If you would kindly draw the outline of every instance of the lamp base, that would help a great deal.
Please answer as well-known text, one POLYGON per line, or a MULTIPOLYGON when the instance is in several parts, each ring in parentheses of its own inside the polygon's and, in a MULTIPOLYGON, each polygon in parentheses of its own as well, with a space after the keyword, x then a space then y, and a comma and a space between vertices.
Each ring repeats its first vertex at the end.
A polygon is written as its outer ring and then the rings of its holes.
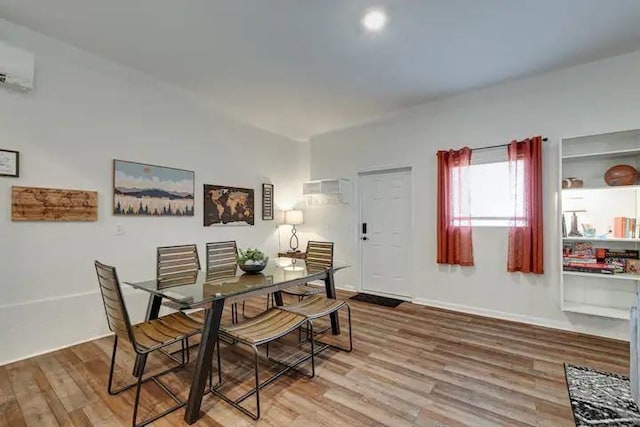
POLYGON ((292 229, 292 233, 289 244, 290 244, 290 251, 287 252, 298 252, 299 242, 297 235, 296 236, 297 231, 295 225, 293 225, 292 229))

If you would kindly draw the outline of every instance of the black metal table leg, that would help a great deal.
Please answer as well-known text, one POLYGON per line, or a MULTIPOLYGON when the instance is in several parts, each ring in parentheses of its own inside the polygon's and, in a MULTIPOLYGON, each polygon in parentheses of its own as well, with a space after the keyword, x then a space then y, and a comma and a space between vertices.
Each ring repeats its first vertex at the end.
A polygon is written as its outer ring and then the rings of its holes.
MULTIPOLYGON (((159 315, 159 311, 161 306, 162 301, 162 297, 154 294, 150 294, 146 313, 145 318, 146 321, 157 319, 159 315)), ((142 359, 141 355, 137 355, 134 365, 132 374, 136 377, 139 370, 142 359)))
POLYGON ((152 320, 158 318, 162 300, 162 296, 151 294, 149 299, 146 313, 145 320, 152 320))
POLYGON ((276 305, 276 306, 280 306, 279 307, 284 305, 283 302, 282 292, 278 291, 277 291, 273 293, 276 305))
MULTIPOLYGON (((325 278, 325 282, 326 292, 327 298, 336 299, 336 295, 334 277, 334 273, 332 269, 328 270, 325 278)), ((333 335, 340 335, 340 329, 338 313, 335 312, 330 314, 331 326, 333 335)))
POLYGON ((191 424, 195 423, 200 417, 200 409, 205 387, 208 380, 211 368, 213 352, 217 339, 222 313, 224 306, 224 299, 213 301, 212 307, 206 310, 204 328, 202 333, 202 337, 196 362, 188 400, 186 407, 184 419, 186 423, 191 424))

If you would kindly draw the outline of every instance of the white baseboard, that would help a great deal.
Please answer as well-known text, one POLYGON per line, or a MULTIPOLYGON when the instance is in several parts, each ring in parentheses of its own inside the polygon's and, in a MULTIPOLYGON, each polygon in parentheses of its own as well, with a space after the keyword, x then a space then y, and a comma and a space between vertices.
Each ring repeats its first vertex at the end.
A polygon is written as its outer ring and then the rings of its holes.
POLYGON ((340 286, 335 286, 336 289, 341 290, 352 292, 356 292, 357 290, 355 286, 349 285, 342 285, 340 286))
MULTIPOLYGON (((70 299, 76 299, 94 295, 99 295, 100 290, 93 290, 91 291, 81 292, 49 297, 38 299, 23 301, 15 303, 0 305, 0 310, 17 308, 17 307, 58 302, 70 299)), ((142 295, 146 292, 127 286, 122 288, 122 294, 126 297, 135 294, 142 295)))
POLYGON ((92 341, 113 335, 111 332, 106 334, 100 335, 85 339, 75 342, 54 348, 48 349, 30 354, 25 355, 13 360, 6 360, 0 361, 0 367, 6 365, 10 364, 35 357, 45 354, 61 350, 77 345, 92 341))
MULTIPOLYGON (((504 312, 496 310, 487 309, 440 301, 422 298, 413 298, 411 302, 420 305, 444 309, 482 316, 517 322, 566 331, 580 333, 589 333, 577 327, 569 321, 565 322, 513 313, 504 312)), ((628 337, 616 335, 596 334, 599 336, 628 341, 628 337)))
MULTIPOLYGON (((109 335, 100 291, 96 290, 27 301, 0 306, 0 317, 3 321, 3 325, 0 329, 0 341, 4 345, 0 357, 0 366, 72 346, 109 335)), ((123 292, 132 321, 142 320, 146 311, 148 293, 124 287, 123 292)))

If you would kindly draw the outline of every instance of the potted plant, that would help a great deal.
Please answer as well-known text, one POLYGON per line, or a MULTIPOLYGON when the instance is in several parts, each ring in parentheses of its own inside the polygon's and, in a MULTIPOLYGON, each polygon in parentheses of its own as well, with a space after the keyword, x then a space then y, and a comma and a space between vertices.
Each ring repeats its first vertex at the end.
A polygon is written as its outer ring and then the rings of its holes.
POLYGON ((258 273, 263 270, 266 266, 269 258, 262 252, 258 249, 253 249, 249 248, 244 251, 241 249, 239 250, 239 254, 237 258, 240 269, 248 273, 258 273))

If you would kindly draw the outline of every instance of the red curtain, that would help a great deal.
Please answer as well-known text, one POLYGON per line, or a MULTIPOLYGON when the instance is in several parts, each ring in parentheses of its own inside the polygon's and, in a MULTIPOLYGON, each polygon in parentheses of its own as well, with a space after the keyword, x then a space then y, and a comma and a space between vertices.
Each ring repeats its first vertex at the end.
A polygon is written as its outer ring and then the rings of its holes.
POLYGON ((510 174, 510 182, 513 199, 514 212, 510 222, 509 231, 508 271, 540 274, 544 274, 543 261, 543 211, 542 188, 542 139, 540 135, 523 141, 512 141, 508 147, 508 154, 510 174))
POLYGON ((472 230, 471 228, 469 178, 469 168, 471 160, 471 148, 465 147, 460 150, 439 151, 437 155, 438 165, 438 208, 437 219, 438 223, 437 236, 438 243, 437 258, 437 264, 455 264, 463 266, 473 266, 472 230))

